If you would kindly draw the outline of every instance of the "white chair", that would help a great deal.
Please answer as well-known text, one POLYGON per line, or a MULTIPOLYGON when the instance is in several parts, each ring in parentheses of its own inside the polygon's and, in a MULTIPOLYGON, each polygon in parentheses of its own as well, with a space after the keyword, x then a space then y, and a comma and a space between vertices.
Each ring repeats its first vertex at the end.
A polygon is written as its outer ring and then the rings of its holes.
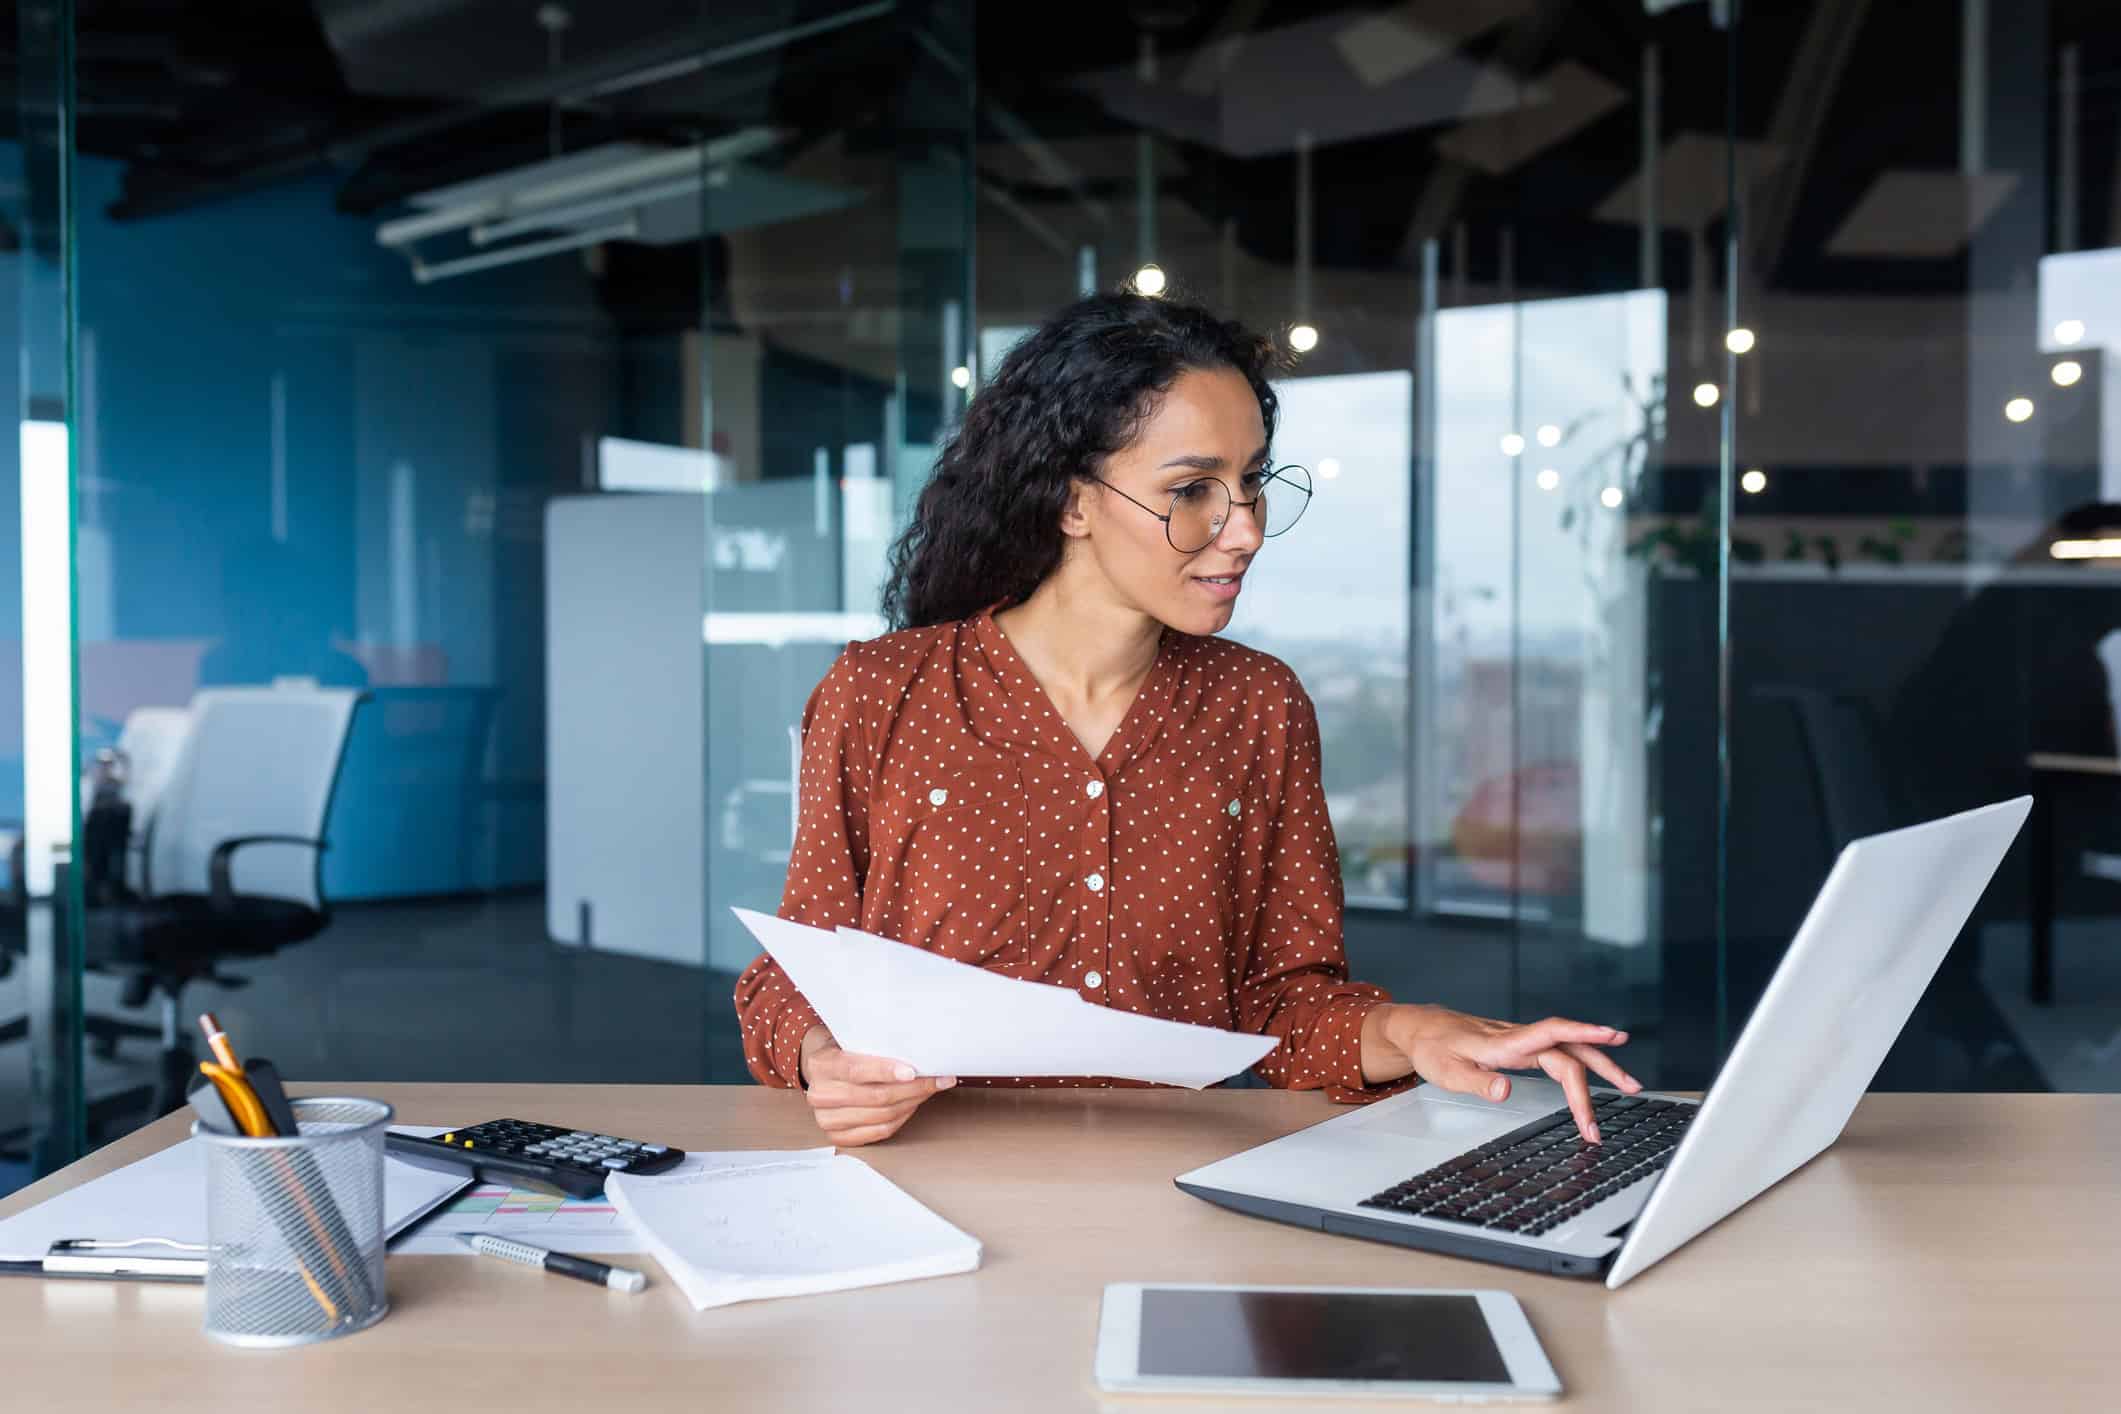
POLYGON ((138 707, 128 714, 116 746, 128 759, 127 795, 137 820, 149 817, 168 783, 189 733, 193 714, 189 707, 138 707))
POLYGON ((192 722, 152 804, 144 835, 146 894, 159 897, 231 895, 289 902, 320 912, 322 836, 353 713, 362 694, 349 688, 215 688, 196 694, 191 709, 192 722))
POLYGON ((208 979, 229 988, 246 982, 216 970, 225 959, 265 955, 323 932, 329 921, 321 883, 324 830, 359 693, 351 689, 296 687, 212 689, 197 694, 167 772, 149 772, 138 885, 129 897, 89 912, 85 918, 88 966, 130 974, 122 1002, 135 1007, 160 994, 164 1067, 154 1100, 159 1110, 179 1105, 193 1068, 191 1045, 180 1019, 181 991, 190 981, 208 979))

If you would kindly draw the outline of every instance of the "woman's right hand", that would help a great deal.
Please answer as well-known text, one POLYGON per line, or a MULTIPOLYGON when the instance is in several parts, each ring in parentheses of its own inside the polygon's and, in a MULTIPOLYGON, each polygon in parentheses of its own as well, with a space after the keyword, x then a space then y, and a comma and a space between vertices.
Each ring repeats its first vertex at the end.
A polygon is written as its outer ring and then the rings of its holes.
POLYGON ((821 1129, 838 1147, 853 1147, 878 1142, 895 1134, 923 1101, 957 1084, 954 1077, 918 1077, 912 1067, 901 1062, 843 1051, 825 1026, 813 1026, 802 1042, 799 1067, 806 1098, 821 1129))

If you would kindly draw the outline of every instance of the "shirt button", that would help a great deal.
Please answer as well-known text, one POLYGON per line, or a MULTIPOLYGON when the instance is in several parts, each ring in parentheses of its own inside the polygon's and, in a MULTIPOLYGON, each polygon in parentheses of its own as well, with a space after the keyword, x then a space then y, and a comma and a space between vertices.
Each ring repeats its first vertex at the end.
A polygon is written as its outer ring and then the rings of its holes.
POLYGON ((939 807, 945 804, 948 798, 948 790, 941 788, 934 788, 928 795, 930 805, 939 807))
POLYGON ((1103 781, 1092 779, 1085 786, 1087 796, 1092 799, 1096 799, 1102 796, 1105 788, 1103 781))
POLYGON ((1085 880, 1087 887, 1094 893, 1103 891, 1105 880, 1101 873, 1092 872, 1085 880))
POLYGON ((1100 972, 1093 970, 1085 974, 1083 981, 1087 988, 1095 989, 1100 987, 1103 979, 1100 972))

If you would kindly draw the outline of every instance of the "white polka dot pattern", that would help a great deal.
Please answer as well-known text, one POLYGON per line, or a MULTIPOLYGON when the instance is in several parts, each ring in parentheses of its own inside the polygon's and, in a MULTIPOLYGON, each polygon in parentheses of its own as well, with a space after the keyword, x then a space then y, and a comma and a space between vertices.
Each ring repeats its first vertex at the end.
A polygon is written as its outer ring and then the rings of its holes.
MULTIPOLYGON (((1270 1083, 1356 1101, 1394 1092, 1400 1086, 1363 1087, 1360 1063, 1361 1020, 1386 994, 1347 979, 1338 856, 1324 801, 1315 711, 1293 673, 1279 660, 1226 640, 1166 632, 1151 672, 1099 758, 1091 760, 990 615, 849 645, 813 694, 804 715, 798 826, 780 916, 822 928, 849 925, 1019 978, 1071 987, 1091 1002, 1183 1022, 1276 1035, 1284 1042, 1256 1068, 1270 1083)), ((761 956, 740 977, 735 996, 748 1066, 762 1083, 792 1086, 802 1037, 819 1018, 770 958, 761 956)), ((1019 1077, 964 1084, 1127 1084, 1116 1081, 1019 1077)))

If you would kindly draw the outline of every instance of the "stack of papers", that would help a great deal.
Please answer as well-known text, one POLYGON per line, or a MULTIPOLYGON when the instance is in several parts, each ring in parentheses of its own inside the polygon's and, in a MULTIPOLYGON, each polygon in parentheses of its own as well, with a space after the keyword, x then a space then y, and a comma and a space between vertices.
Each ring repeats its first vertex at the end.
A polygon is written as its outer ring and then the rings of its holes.
MULTIPOLYGON (((207 1239, 205 1152, 199 1140, 190 1138, 62 1193, 0 1222, 0 1256, 42 1256, 53 1241, 70 1238, 121 1241, 153 1236, 181 1244, 205 1246, 207 1239)), ((470 1175, 438 1172, 387 1157, 384 1162, 384 1217, 386 1238, 394 1236, 470 1185, 470 1175)))
POLYGON ((1091 1004, 1069 989, 1011 978, 848 927, 831 932, 738 908, 736 914, 788 976, 846 1051, 904 1061, 925 1076, 1028 1077, 1088 1076, 1122 1078, 1200 1089, 1254 1065, 1278 1044, 1278 1039, 1147 1017, 1091 1004))
POLYGON ((968 1271, 978 1267, 982 1246, 860 1161, 828 1149, 756 1154, 754 1163, 730 1167, 731 1155, 693 1155, 664 1176, 615 1175, 606 1182, 607 1195, 696 1310, 746 1301, 835 1291, 968 1271))

